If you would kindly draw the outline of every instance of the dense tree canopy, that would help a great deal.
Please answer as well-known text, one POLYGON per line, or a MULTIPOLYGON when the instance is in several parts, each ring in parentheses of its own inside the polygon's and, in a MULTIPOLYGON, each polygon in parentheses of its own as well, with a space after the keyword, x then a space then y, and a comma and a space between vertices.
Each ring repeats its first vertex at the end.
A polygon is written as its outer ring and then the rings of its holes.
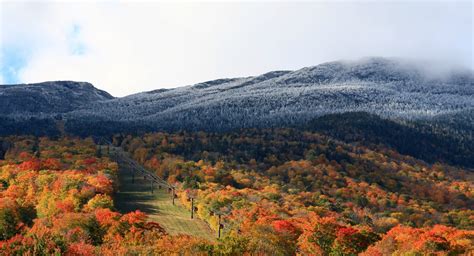
POLYGON ((127 151, 147 168, 177 187, 178 199, 184 207, 191 209, 190 197, 194 198, 196 216, 205 221, 214 229, 222 228, 222 237, 214 241, 183 235, 171 235, 158 223, 150 222, 143 212, 137 211, 121 214, 114 207, 114 192, 117 188, 118 165, 90 139, 65 138, 55 139, 28 137, 11 137, 3 139, 10 144, 0 163, 0 255, 43 255, 56 254, 79 255, 174 255, 270 255, 393 255, 466 254, 474 248, 474 175, 472 171, 438 163, 429 164, 385 147, 372 147, 344 143, 321 134, 287 129, 272 130, 244 130, 228 134, 190 133, 154 133, 137 136, 118 135, 113 137, 113 143, 127 151))
MULTIPOLYGON (((123 136, 114 136, 114 143, 130 152, 135 159, 172 183, 179 185, 182 204, 190 208, 188 192, 196 193, 197 214, 216 229, 218 216, 213 213, 222 211, 225 237, 219 247, 228 251, 270 254, 276 252, 283 255, 294 254, 351 255, 360 253, 371 247, 370 252, 384 246, 384 242, 393 230, 415 230, 419 232, 429 232, 430 228, 458 231, 462 242, 458 243, 451 236, 445 237, 453 246, 437 247, 431 250, 457 253, 464 252, 474 245, 474 175, 472 171, 438 163, 430 164, 382 146, 372 147, 356 144, 347 144, 317 133, 286 129, 272 130, 244 130, 239 132, 223 134, 193 133, 153 133, 141 137, 123 136)), ((430 252, 418 246, 404 252, 430 252)), ((395 246, 393 252, 404 251, 395 246)), ((413 243, 418 239, 413 235, 413 243)))

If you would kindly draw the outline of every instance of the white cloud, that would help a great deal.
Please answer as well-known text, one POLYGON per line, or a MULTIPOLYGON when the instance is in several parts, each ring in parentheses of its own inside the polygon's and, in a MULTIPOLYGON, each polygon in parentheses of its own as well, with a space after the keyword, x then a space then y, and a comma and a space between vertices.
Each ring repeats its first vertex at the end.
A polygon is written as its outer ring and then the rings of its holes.
POLYGON ((454 4, 438 2, 416 3, 343 3, 230 3, 223 4, 199 3, 142 2, 60 3, 23 3, 3 2, 1 6, 1 47, 12 46, 29 49, 30 54, 26 66, 19 71, 21 82, 38 82, 48 80, 73 80, 88 81, 116 96, 160 88, 181 86, 215 78, 254 75, 276 69, 294 69, 327 61, 377 55, 406 57, 435 58, 472 66, 472 13, 465 8, 473 5, 469 2, 454 4), (77 47, 84 49, 83 54, 78 54, 77 47))

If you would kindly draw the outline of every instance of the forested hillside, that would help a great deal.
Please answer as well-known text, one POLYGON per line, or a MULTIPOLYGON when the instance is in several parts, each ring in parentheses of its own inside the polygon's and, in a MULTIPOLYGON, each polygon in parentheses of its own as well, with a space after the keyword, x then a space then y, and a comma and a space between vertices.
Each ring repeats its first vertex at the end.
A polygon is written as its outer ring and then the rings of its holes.
POLYGON ((200 239, 187 236, 178 236, 172 237, 157 223, 147 221, 147 216, 139 211, 122 214, 115 211, 113 198, 117 183, 117 164, 106 157, 100 157, 95 144, 91 139, 83 140, 70 138, 57 140, 50 140, 46 138, 22 137, 12 137, 5 139, 12 144, 5 157, 0 163, 0 255, 97 255, 164 254, 172 254, 180 251, 199 252, 201 246, 206 247, 208 242, 200 239))
POLYGON ((369 58, 356 61, 333 61, 293 71, 273 71, 257 76, 219 79, 171 89, 160 89, 117 98, 84 82, 60 81, 21 85, 0 85, 0 136, 17 135, 53 136, 74 135, 83 137, 94 136, 109 136, 120 133, 140 135, 144 133, 161 131, 172 132, 186 131, 229 132, 252 128, 296 128, 320 132, 350 143, 382 144, 404 154, 432 163, 437 161, 457 166, 474 167, 474 76, 471 70, 454 69, 441 75, 427 72, 427 67, 406 60, 385 58, 369 58))
POLYGON ((176 187, 177 198, 189 211, 191 207, 190 197, 194 198, 195 214, 217 232, 220 217, 221 238, 211 241, 184 235, 169 235, 160 223, 148 222, 145 214, 139 211, 122 214, 116 212, 113 199, 117 186, 117 165, 107 157, 107 151, 95 145, 92 139, 63 138, 9 137, 2 139, 4 161, 0 160, 0 246, 2 255, 47 254, 90 255, 134 254, 253 255, 353 255, 361 253, 366 255, 415 254, 426 255, 431 253, 456 255, 470 253, 474 248, 474 173, 468 170, 438 163, 430 164, 382 146, 374 148, 342 142, 322 134, 291 129, 247 130, 223 134, 203 133, 151 133, 143 136, 117 135, 112 138, 113 144, 126 150, 139 162, 176 187))
POLYGON ((169 134, 165 133, 148 134, 142 137, 114 136, 114 143, 125 148, 139 161, 162 177, 182 188, 180 193, 182 202, 190 207, 189 196, 196 197, 198 216, 217 227, 217 213, 222 214, 224 238, 218 246, 228 252, 291 255, 295 253, 325 255, 352 255, 364 252, 368 255, 451 253, 460 255, 474 248, 474 177, 471 171, 442 164, 429 164, 381 146, 374 148, 340 142, 321 134, 288 129, 271 130, 247 130, 228 134, 186 133, 169 134))
MULTIPOLYGON (((315 119, 303 126, 303 130, 317 131, 321 133, 326 134, 344 141, 348 143, 353 143, 367 145, 378 145, 391 148, 401 153, 426 161, 430 163, 441 162, 474 168, 474 123, 467 123, 458 122, 454 128, 448 121, 444 122, 423 122, 395 121, 381 118, 375 115, 361 112, 349 112, 347 113, 326 115, 315 119)), ((465 117, 470 117, 467 112, 465 117)))

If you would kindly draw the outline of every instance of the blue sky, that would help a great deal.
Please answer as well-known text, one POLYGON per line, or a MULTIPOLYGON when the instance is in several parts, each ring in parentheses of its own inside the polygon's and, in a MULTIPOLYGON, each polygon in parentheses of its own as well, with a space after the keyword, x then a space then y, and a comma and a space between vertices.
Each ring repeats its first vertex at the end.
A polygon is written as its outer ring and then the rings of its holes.
POLYGON ((126 1, 94 2, 87 1, 74 3, 38 1, 30 2, 0 1, 0 84, 28 83, 52 80, 74 80, 91 82, 97 87, 108 91, 116 97, 142 91, 181 86, 219 78, 256 75, 273 70, 291 70, 339 59, 355 59, 371 56, 397 57, 441 63, 447 68, 460 67, 473 68, 473 5, 471 1, 369 1, 263 2, 221 2, 217 3, 144 1, 139 3, 126 1))
MULTIPOLYGON (((21 70, 25 68, 27 64, 29 59, 32 58, 32 52, 36 50, 33 44, 27 45, 22 44, 18 45, 13 44, 2 47, 1 57, 1 65, 0 72, 2 77, 3 83, 8 84, 12 84, 24 82, 21 78, 19 74, 21 70)), ((69 50, 69 54, 73 56, 76 55, 82 55, 86 54, 86 48, 85 44, 81 41, 80 36, 81 27, 77 24, 72 24, 69 32, 66 37, 68 41, 69 50)))
POLYGON ((24 49, 20 48, 16 48, 12 46, 13 47, 3 48, 1 49, 2 51, 0 55, 3 57, 1 59, 2 63, 0 69, 1 74, 3 83, 7 84, 18 83, 20 82, 20 77, 19 79, 18 73, 26 64, 28 57, 28 52, 24 49))

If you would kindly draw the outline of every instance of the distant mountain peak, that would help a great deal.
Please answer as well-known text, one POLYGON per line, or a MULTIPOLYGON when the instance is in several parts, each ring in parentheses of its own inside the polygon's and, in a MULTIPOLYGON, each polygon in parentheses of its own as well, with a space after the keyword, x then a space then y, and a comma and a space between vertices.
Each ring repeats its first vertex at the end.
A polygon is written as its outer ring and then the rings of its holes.
POLYGON ((102 90, 97 89, 91 84, 87 82, 63 81, 48 81, 48 82, 24 84, 6 85, 0 86, 0 107, 2 113, 21 114, 29 114, 40 113, 44 114, 63 113, 75 110, 95 102, 113 99, 114 97, 102 90))
MULTIPOLYGON (((474 80, 471 72, 447 76, 441 80, 435 77, 428 79, 419 64, 399 59, 373 57, 355 61, 334 61, 293 71, 274 71, 251 77, 227 78, 208 81, 189 86, 170 89, 162 89, 115 98, 85 82, 57 81, 31 85, 0 86, 0 111, 5 116, 26 113, 30 116, 39 116, 44 118, 60 113, 77 127, 85 122, 105 130, 102 124, 110 121, 116 125, 106 127, 118 132, 131 127, 146 127, 150 130, 206 130, 219 131, 243 128, 282 127, 301 124, 324 115, 357 111, 375 114, 384 118, 408 120, 430 120, 442 115, 450 115, 474 109, 474 80)), ((91 127, 85 124, 86 130, 91 127)))

